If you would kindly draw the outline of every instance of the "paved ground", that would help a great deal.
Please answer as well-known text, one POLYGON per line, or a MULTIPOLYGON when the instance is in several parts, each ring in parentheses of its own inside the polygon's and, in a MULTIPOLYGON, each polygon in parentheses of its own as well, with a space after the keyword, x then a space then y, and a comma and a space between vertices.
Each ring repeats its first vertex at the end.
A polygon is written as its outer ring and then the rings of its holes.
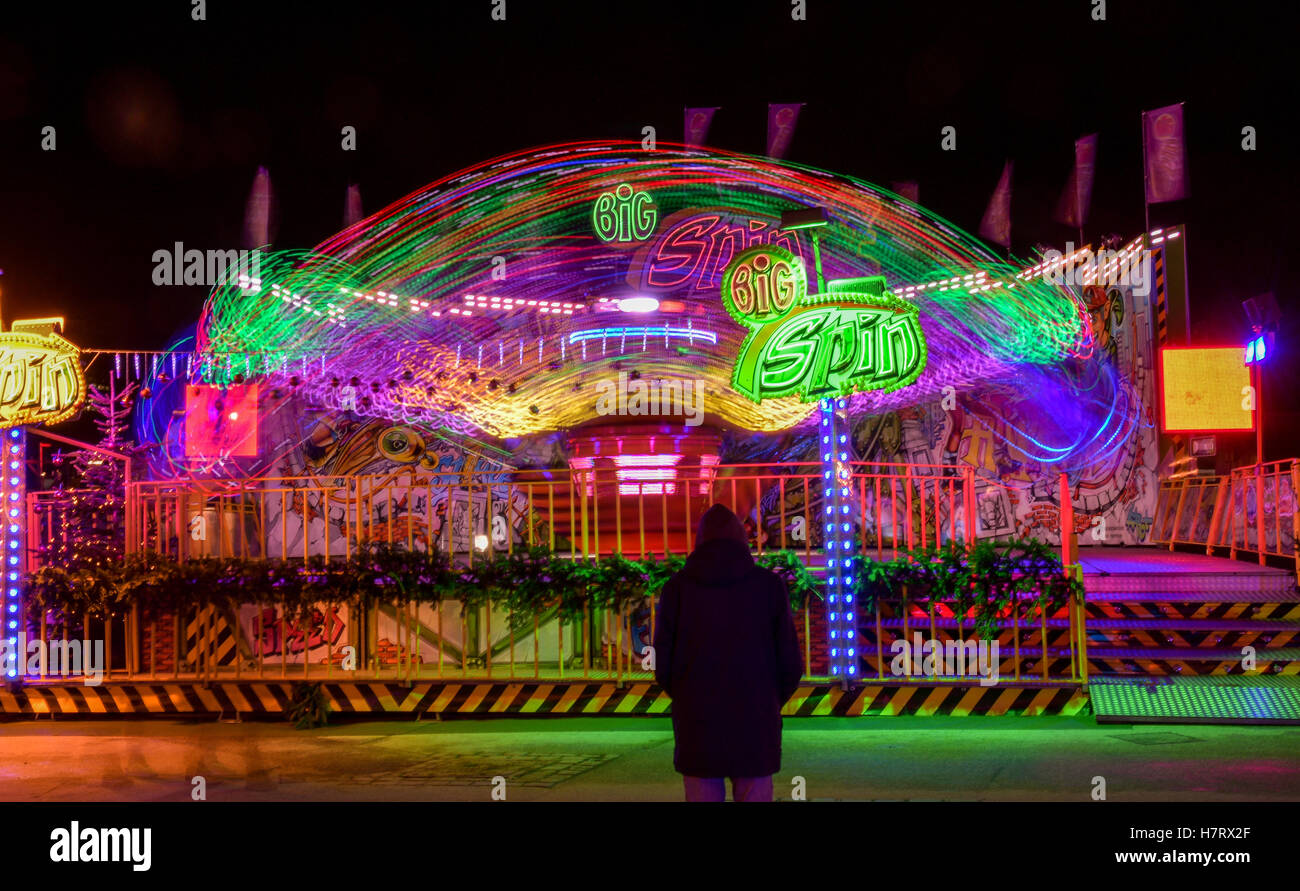
MULTIPOLYGON (((672 735, 667 718, 363 722, 300 732, 276 723, 32 721, 0 724, 0 800, 175 800, 189 798, 192 776, 206 777, 208 801, 487 800, 493 776, 505 776, 509 800, 681 800, 679 778, 671 771, 672 735)), ((1261 727, 1096 725, 1091 718, 964 718, 813 719, 786 722, 784 765, 776 784, 778 798, 789 798, 794 776, 805 778, 808 800, 1088 800, 1094 776, 1106 778, 1109 801, 1300 800, 1300 727, 1261 727)))

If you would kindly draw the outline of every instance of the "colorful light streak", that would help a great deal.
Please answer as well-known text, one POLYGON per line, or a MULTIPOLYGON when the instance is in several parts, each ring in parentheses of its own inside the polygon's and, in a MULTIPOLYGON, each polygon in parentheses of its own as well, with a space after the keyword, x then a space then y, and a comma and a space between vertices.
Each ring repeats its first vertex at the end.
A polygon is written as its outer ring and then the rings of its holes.
MULTIPOLYGON (((463 298, 468 307, 496 311, 528 310, 543 313, 570 315, 585 308, 583 303, 539 301, 517 301, 509 297, 486 296, 469 294, 463 298)), ((455 308, 451 312, 456 313, 455 308)))
MULTIPOLYGON (((827 278, 885 277, 889 291, 917 305, 929 349, 928 366, 905 391, 854 394, 847 402, 852 414, 880 412, 938 396, 947 387, 972 388, 982 382, 1012 379, 1021 368, 1057 364, 1090 349, 1077 295, 1005 260, 947 222, 869 183, 771 159, 666 145, 644 152, 637 143, 589 142, 507 155, 442 178, 321 244, 316 250, 266 254, 259 281, 235 282, 213 289, 199 323, 197 376, 215 384, 258 375, 281 387, 293 376, 305 397, 327 407, 339 405, 337 380, 362 380, 357 414, 406 418, 468 434, 508 437, 575 426, 594 417, 593 379, 613 372, 613 363, 639 363, 656 376, 702 379, 710 385, 707 411, 724 424, 745 430, 773 431, 815 424, 816 408, 790 397, 753 404, 730 387, 731 366, 746 332, 727 313, 719 298, 720 272, 739 246, 774 242, 810 256, 806 233, 778 229, 780 212, 800 207, 823 207, 831 223, 819 232, 827 278), (640 241, 604 243, 592 229, 597 202, 623 185, 652 197, 658 224, 640 241), (630 292, 660 299, 660 311, 689 316, 690 325, 610 329, 579 309, 607 295, 630 292), (710 345, 706 351, 681 351, 681 341, 710 345), (709 232, 708 244, 690 244, 709 232)), ((635 232, 647 229, 644 206, 635 232)))
POLYGON ((633 326, 634 327, 614 327, 573 333, 569 335, 569 343, 581 343, 587 341, 634 338, 644 340, 652 338, 666 340, 674 338, 684 338, 690 341, 697 340, 715 345, 718 341, 717 335, 713 332, 689 328, 633 326))

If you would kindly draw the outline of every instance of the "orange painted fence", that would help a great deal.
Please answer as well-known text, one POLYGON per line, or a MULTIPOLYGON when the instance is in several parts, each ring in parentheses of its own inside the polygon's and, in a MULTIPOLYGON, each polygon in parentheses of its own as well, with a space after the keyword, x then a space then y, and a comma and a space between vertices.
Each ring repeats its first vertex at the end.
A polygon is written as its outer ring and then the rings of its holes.
MULTIPOLYGON (((124 523, 128 553, 151 552, 182 560, 207 557, 295 560, 313 556, 346 560, 365 542, 382 541, 421 550, 438 549, 462 565, 486 555, 539 545, 579 560, 618 552, 632 558, 691 551, 698 516, 713 503, 727 504, 747 523, 754 552, 793 548, 814 570, 821 565, 821 535, 828 522, 853 524, 861 556, 884 560, 945 542, 970 543, 967 518, 978 515, 974 469, 923 465, 854 463, 851 515, 829 518, 824 515, 825 480, 819 463, 786 463, 677 468, 616 468, 465 474, 410 471, 347 477, 308 477, 231 481, 146 481, 129 484, 124 523)), ((391 604, 368 616, 349 616, 340 605, 320 604, 320 615, 297 620, 272 607, 229 615, 204 603, 159 621, 143 621, 133 611, 105 622, 87 617, 76 634, 95 626, 110 643, 109 668, 126 677, 294 677, 324 679, 339 676, 345 646, 357 646, 370 676, 409 679, 436 676, 647 678, 632 643, 653 625, 654 603, 646 615, 595 613, 578 622, 560 622, 551 614, 518 629, 511 616, 491 607, 472 617, 458 616, 456 603, 432 608, 391 604)), ((33 569, 63 528, 59 493, 39 492, 29 495, 29 563, 33 569)), ((813 674, 814 619, 806 608, 800 618, 806 673, 813 674)), ((67 627, 45 628, 43 616, 41 638, 51 641, 69 633, 67 627)), ((1062 528, 1074 526, 1065 479, 1062 528)), ((1079 675, 1073 649, 1082 639, 1070 625, 1071 675, 1079 675)), ((1067 566, 1075 562, 1068 535, 1062 550, 1067 566)), ((1018 618, 1014 670, 1020 674, 1018 618)))
POLYGON ((1161 482, 1152 536, 1153 543, 1167 545, 1171 550, 1177 545, 1204 546, 1208 555, 1224 550, 1234 559, 1243 554, 1252 555, 1262 566, 1270 556, 1293 561, 1300 582, 1300 554, 1295 547, 1300 535, 1300 515, 1297 511, 1296 494, 1300 489, 1300 460, 1284 460, 1236 468, 1226 476, 1187 476, 1161 482))
MULTIPOLYGON (((697 519, 713 502, 727 504, 748 524, 754 550, 800 549, 811 559, 821 540, 823 483, 820 464, 723 465, 680 471, 674 468, 603 468, 462 475, 404 470, 392 474, 326 478, 275 478, 239 483, 194 480, 133 482, 128 493, 127 552, 149 551, 184 559, 200 556, 288 558, 349 558, 359 542, 386 541, 422 550, 434 548, 472 563, 475 555, 535 545, 583 556, 619 553, 632 557, 691 551, 697 519)), ((855 524, 862 552, 881 558, 950 541, 969 542, 966 518, 975 514, 974 471, 927 465, 856 464, 853 472, 854 516, 834 519, 855 524)))

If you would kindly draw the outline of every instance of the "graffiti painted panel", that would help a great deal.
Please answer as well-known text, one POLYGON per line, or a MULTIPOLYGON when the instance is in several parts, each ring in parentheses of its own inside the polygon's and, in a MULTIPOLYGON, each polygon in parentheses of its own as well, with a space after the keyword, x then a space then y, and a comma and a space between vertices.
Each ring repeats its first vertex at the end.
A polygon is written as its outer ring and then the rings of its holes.
MULTIPOLYGON (((527 495, 507 485, 510 468, 500 461, 477 454, 471 449, 418 428, 356 418, 346 414, 315 416, 298 448, 287 450, 274 475, 264 486, 264 507, 267 525, 267 551, 272 556, 342 555, 364 542, 383 541, 406 544, 420 550, 435 548, 463 553, 470 548, 502 547, 527 541, 527 495)), ((300 435, 285 429, 280 436, 300 435)))
POLYGON ((286 615, 278 606, 244 604, 239 607, 240 631, 252 664, 301 664, 305 661, 315 664, 332 660, 337 663, 343 658, 342 648, 351 642, 349 635, 349 611, 346 605, 316 604, 307 616, 286 615))

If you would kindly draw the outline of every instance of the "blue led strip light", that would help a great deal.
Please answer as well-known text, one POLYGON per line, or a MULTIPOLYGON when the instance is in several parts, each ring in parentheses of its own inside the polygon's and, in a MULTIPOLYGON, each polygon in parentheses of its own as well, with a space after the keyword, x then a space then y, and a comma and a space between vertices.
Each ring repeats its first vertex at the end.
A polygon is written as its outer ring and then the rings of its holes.
POLYGON ((23 621, 21 602, 23 574, 25 570, 25 537, 26 523, 25 500, 26 466, 26 440, 23 428, 12 428, 5 431, 3 437, 3 474, 0 480, 0 494, 4 507, 4 565, 5 579, 3 605, 4 636, 6 643, 3 670, 6 680, 19 677, 18 642, 20 627, 23 621))
POLYGON ((860 569, 856 552, 855 516, 852 510, 852 481, 849 460, 847 404, 845 398, 820 400, 819 449, 822 457, 824 506, 822 518, 824 549, 827 561, 826 576, 827 609, 831 676, 847 680, 856 678, 858 669, 856 609, 853 592, 856 572, 860 569))

